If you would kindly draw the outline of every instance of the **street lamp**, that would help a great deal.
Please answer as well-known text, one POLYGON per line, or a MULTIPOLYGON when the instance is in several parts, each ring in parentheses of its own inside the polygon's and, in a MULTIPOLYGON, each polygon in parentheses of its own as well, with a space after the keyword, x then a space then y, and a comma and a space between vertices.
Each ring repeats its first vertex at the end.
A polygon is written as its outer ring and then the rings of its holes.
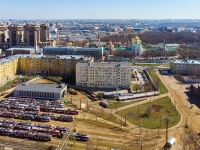
POLYGON ((80 100, 80 108, 81 110, 82 99, 86 97, 81 97, 80 100))
POLYGON ((166 143, 168 140, 168 125, 170 121, 170 119, 169 118, 165 118, 166 124, 166 143))

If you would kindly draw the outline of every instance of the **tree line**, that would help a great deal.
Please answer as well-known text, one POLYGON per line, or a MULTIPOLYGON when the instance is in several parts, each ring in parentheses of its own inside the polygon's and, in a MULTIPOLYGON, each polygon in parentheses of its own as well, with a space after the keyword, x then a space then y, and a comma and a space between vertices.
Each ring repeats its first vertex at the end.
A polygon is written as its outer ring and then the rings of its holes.
POLYGON ((150 44, 167 43, 172 43, 183 44, 200 43, 200 34, 199 32, 195 33, 189 32, 175 32, 177 33, 162 31, 148 31, 150 32, 145 32, 141 34, 137 34, 133 33, 125 34, 124 33, 117 35, 118 34, 114 35, 105 36, 101 38, 101 41, 107 42, 108 41, 116 42, 120 42, 123 44, 128 44, 128 43, 131 39, 137 35, 142 41, 144 47, 146 44, 150 44))

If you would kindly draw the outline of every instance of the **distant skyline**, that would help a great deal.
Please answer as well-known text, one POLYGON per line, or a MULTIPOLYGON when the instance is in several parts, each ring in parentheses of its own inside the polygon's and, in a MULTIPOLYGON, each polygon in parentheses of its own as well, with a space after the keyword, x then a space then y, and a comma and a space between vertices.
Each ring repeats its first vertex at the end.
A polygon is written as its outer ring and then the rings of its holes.
POLYGON ((1 0, 0 9, 0 20, 7 19, 170 19, 200 19, 200 0, 1 0))

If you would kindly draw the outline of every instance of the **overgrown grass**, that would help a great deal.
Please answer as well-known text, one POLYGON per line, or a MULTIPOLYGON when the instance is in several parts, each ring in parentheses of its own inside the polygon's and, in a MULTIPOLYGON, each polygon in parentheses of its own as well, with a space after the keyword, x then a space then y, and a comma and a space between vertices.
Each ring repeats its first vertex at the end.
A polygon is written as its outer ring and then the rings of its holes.
POLYGON ((134 91, 136 86, 138 85, 134 83, 131 83, 131 90, 134 91))
POLYGON ((132 81, 136 81, 136 78, 132 78, 132 81))
POLYGON ((136 101, 126 102, 113 102, 111 106, 108 108, 113 109, 114 109, 118 108, 132 104, 136 103, 137 102, 142 100, 134 100, 136 101))
POLYGON ((148 69, 148 72, 154 82, 154 83, 159 80, 159 85, 158 89, 161 94, 164 94, 168 92, 167 88, 165 86, 158 76, 157 75, 154 70, 150 69, 149 71, 148 69))
POLYGON ((159 99, 158 99, 153 102, 149 102, 144 104, 133 107, 117 112, 117 114, 118 114, 124 117, 126 116, 127 120, 138 126, 142 125, 142 127, 152 129, 160 128, 162 129, 166 128, 166 120, 164 119, 168 118, 170 119, 169 123, 169 127, 175 126, 180 120, 181 119, 180 115, 174 106, 169 97, 164 97, 159 99))

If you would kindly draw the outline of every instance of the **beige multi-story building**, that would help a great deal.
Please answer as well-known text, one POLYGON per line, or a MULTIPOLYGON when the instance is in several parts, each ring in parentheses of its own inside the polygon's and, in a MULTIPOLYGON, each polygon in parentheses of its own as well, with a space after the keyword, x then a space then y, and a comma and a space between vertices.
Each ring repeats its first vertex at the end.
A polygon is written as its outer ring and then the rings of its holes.
POLYGON ((25 47, 38 47, 51 46, 55 46, 55 40, 51 39, 50 38, 50 26, 47 24, 40 24, 42 25, 36 24, 27 24, 23 26, 22 25, 14 24, 9 25, 8 27, 1 24, 0 25, 0 47, 4 49, 8 48, 9 47, 13 47, 13 46, 22 48, 25 47), (8 37, 7 34, 7 29, 8 31, 8 37))
POLYGON ((25 55, 16 55, 2 59, 0 59, 0 86, 1 86, 11 79, 14 78, 17 73, 24 74, 34 75, 35 74, 48 74, 52 75, 69 76, 75 76, 76 68, 76 64, 79 62, 88 62, 93 61, 93 57, 86 57, 79 55, 74 56, 64 55, 51 56, 35 54, 33 55, 23 54, 25 55))
POLYGON ((9 57, 1 59, 0 60, 0 86, 1 86, 7 82, 8 81, 14 78, 17 73, 18 67, 18 57, 14 56, 13 57, 9 57))
POLYGON ((189 60, 185 59, 187 60, 174 60, 170 62, 170 71, 173 73, 178 74, 193 75, 200 75, 200 61, 194 60, 189 60))
POLYGON ((81 61, 82 62, 86 62, 93 61, 93 58, 91 57, 86 57, 74 55, 73 56, 65 55, 50 56, 46 55, 16 55, 20 58, 19 61, 19 73, 30 74, 39 74, 37 73, 45 74, 62 75, 60 76, 71 75, 75 75, 76 69, 76 64, 81 61))
POLYGON ((127 62, 97 62, 81 63, 81 62, 76 65, 76 85, 77 85, 85 87, 96 87, 111 88, 122 87, 126 88, 130 87, 131 81, 131 64, 127 62))
POLYGON ((15 24, 10 25, 8 26, 9 36, 9 42, 10 46, 19 46, 20 43, 23 42, 23 38, 24 30, 23 26, 15 24))

